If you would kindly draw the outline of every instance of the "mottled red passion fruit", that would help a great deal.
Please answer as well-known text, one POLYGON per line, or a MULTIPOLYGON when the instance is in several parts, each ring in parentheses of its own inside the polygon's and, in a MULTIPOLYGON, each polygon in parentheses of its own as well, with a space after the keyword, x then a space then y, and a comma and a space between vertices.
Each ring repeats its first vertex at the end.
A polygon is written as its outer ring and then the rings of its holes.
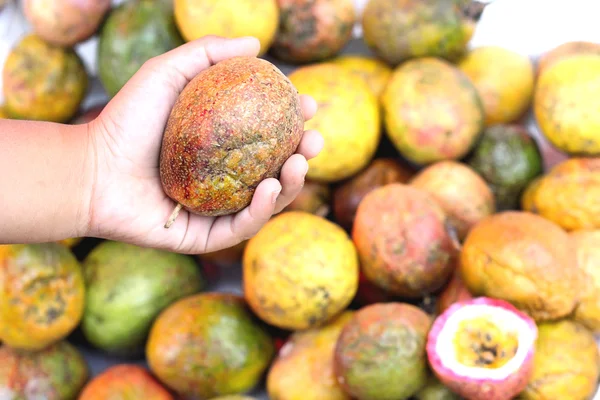
POLYGON ((303 133, 304 118, 301 110, 298 92, 288 78, 270 62, 254 57, 235 57, 220 62, 201 72, 186 86, 179 96, 169 117, 163 139, 160 157, 160 176, 165 193, 182 207, 193 213, 206 216, 216 216, 234 213, 249 205, 257 185, 266 178, 277 177, 284 162, 295 152, 303 133))
POLYGON ((533 319, 505 301, 483 297, 479 297, 474 299, 457 303, 451 306, 435 320, 428 334, 426 351, 431 369, 442 383, 467 400, 508 400, 513 398, 525 389, 532 373, 533 359, 538 332, 536 325, 533 319))

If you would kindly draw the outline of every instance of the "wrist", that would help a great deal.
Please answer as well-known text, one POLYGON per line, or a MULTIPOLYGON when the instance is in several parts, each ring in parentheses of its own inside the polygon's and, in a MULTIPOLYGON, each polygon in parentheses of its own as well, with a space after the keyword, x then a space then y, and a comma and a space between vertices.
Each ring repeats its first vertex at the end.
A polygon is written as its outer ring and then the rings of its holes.
POLYGON ((78 130, 75 134, 78 139, 81 157, 79 163, 81 170, 81 191, 77 201, 79 201, 77 217, 77 227, 78 237, 92 236, 94 231, 93 226, 93 220, 94 198, 97 185, 97 134, 94 128, 94 121, 76 126, 78 130))

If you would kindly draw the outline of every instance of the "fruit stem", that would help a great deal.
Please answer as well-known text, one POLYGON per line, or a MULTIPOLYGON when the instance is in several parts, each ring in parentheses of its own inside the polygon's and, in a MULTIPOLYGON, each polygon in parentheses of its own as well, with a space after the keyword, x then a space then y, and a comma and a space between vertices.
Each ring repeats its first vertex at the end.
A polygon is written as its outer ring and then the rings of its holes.
POLYGON ((489 3, 486 3, 478 1, 472 1, 464 8, 463 12, 466 17, 474 21, 478 21, 481 17, 485 8, 489 3))
POLYGON ((164 228, 168 229, 174 223, 178 216, 180 211, 182 208, 183 207, 182 204, 178 203, 174 209, 172 213, 164 226, 164 228))

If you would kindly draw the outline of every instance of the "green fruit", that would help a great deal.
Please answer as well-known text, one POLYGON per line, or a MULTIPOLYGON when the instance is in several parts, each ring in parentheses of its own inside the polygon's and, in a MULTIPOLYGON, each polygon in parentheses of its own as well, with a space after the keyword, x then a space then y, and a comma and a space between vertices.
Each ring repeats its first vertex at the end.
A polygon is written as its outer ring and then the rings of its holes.
POLYGON ((543 165, 542 156, 537 144, 524 128, 516 125, 498 124, 485 129, 478 143, 467 161, 469 165, 479 173, 486 181, 495 195, 498 210, 517 209, 523 191, 529 183, 543 172, 543 165))
POLYGON ((98 63, 99 77, 105 89, 110 96, 114 96, 147 60, 164 53, 182 44, 183 41, 175 25, 172 7, 166 1, 143 0, 132 0, 124 3, 116 8, 110 13, 99 34, 98 57, 98 63))
POLYGON ((432 374, 429 378, 425 386, 418 392, 414 396, 416 400, 459 400, 460 398, 457 394, 453 393, 449 388, 444 385, 432 374))
POLYGON ((82 331, 91 344, 109 353, 118 354, 143 354, 146 337, 156 316, 169 305, 183 297, 199 292, 205 285, 199 269, 192 258, 184 255, 117 242, 105 241, 96 247, 87 257, 83 265, 87 288, 85 309, 82 321, 82 331))

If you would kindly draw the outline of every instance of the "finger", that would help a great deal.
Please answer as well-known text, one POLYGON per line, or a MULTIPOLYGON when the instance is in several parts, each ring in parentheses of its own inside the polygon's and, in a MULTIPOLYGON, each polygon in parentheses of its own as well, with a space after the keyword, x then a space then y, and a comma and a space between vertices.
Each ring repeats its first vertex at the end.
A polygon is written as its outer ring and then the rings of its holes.
POLYGON ((281 185, 277 179, 269 178, 261 182, 256 189, 250 205, 234 215, 226 216, 217 218, 208 235, 205 252, 215 251, 224 248, 230 247, 254 236, 271 217, 273 215, 277 198, 282 189, 281 185))
POLYGON ((303 114, 306 121, 312 119, 316 113, 318 107, 317 103, 311 96, 307 95, 300 95, 300 101, 303 114))
POLYGON ((309 130, 305 132, 296 152, 302 155, 308 160, 313 158, 317 156, 323 148, 324 144, 324 140, 322 136, 318 131, 313 130, 309 130))
POLYGON ((299 154, 295 154, 288 159, 282 167, 279 180, 282 186, 282 190, 277 199, 275 209, 275 213, 279 213, 296 198, 300 192, 304 184, 306 174, 308 170, 308 164, 304 156, 299 154))

